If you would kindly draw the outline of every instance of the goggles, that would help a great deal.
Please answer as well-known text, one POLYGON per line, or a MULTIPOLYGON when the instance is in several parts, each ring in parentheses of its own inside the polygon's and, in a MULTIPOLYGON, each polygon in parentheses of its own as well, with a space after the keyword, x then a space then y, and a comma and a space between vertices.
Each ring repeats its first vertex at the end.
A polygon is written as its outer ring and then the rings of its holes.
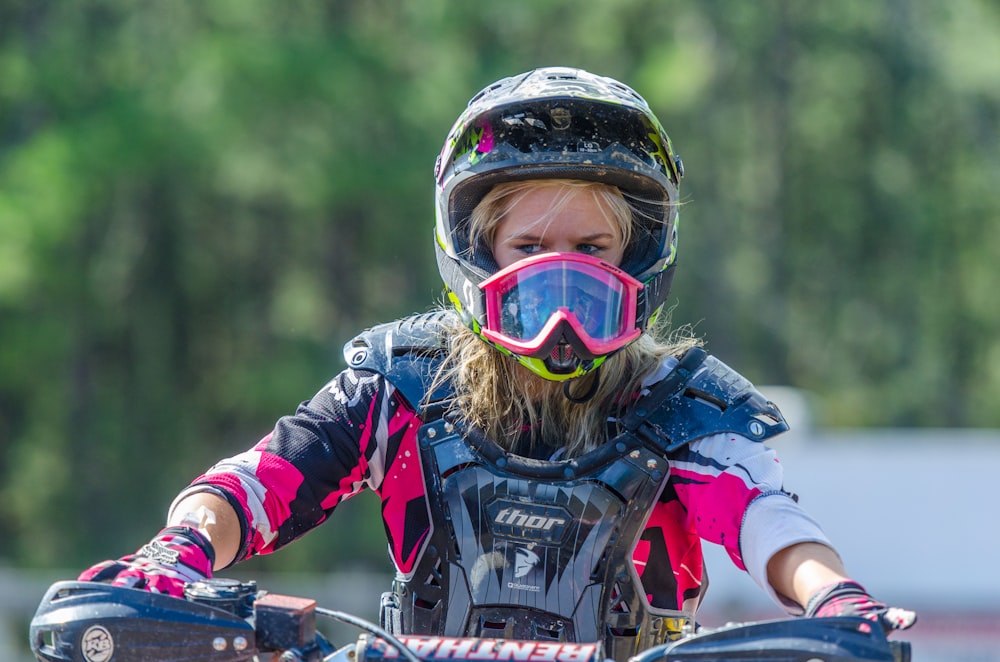
POLYGON ((642 335, 636 319, 638 293, 644 286, 629 274, 602 260, 579 253, 546 253, 527 257, 505 268, 481 283, 486 302, 486 322, 481 332, 486 339, 519 355, 546 359, 560 344, 570 345, 582 359, 592 359, 613 353, 642 335))

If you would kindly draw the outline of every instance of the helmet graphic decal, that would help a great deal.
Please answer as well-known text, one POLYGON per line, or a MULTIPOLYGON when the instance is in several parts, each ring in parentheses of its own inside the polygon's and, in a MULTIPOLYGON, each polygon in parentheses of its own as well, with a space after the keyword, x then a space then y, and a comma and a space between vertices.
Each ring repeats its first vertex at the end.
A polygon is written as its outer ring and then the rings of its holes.
POLYGON ((493 148, 493 128, 489 125, 483 125, 474 127, 462 134, 459 140, 454 144, 454 153, 456 157, 467 156, 470 165, 475 165, 483 155, 489 153, 493 148))

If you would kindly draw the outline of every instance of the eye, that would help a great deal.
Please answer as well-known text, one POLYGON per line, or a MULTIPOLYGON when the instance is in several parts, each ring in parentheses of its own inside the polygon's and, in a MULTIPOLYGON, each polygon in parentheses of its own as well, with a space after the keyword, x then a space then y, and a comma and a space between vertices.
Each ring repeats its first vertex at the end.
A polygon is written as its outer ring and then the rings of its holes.
POLYGON ((543 249, 541 245, 537 243, 528 243, 524 244, 521 244, 514 247, 513 249, 526 255, 531 255, 542 251, 543 249))
POLYGON ((603 245, 590 243, 585 243, 577 245, 576 252, 587 255, 596 255, 604 252, 608 250, 608 247, 603 245))

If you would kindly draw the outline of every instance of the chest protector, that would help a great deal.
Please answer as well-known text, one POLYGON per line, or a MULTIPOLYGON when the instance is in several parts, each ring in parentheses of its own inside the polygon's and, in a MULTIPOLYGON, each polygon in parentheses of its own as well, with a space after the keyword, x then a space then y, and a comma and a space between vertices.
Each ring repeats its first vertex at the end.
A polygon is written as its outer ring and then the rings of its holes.
POLYGON ((443 353, 439 314, 419 316, 370 330, 344 347, 351 366, 381 372, 416 407, 425 423, 417 434, 432 529, 413 572, 397 576, 392 591, 383 597, 382 625, 395 633, 573 642, 602 642, 608 657, 622 661, 640 651, 680 636, 693 621, 694 612, 652 608, 631 557, 652 509, 669 479, 669 452, 701 437, 728 431, 761 441, 787 429, 781 414, 742 377, 700 349, 689 350, 674 369, 620 419, 624 431, 599 448, 572 460, 549 462, 509 454, 479 430, 464 424, 460 417, 444 414, 448 388, 427 392, 443 353))

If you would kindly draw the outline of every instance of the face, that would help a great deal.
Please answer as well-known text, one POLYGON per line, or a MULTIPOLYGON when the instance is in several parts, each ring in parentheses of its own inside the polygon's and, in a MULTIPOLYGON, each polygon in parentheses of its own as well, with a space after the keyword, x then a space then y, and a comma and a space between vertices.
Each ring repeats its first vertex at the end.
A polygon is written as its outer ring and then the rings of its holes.
POLYGON ((624 251, 621 234, 610 214, 589 191, 555 187, 542 187, 529 192, 515 204, 497 226, 494 234, 492 248, 495 260, 501 269, 533 254, 552 252, 576 252, 594 256, 617 266, 621 263, 624 251), (553 204, 563 195, 570 196, 561 207, 553 211, 553 204))

